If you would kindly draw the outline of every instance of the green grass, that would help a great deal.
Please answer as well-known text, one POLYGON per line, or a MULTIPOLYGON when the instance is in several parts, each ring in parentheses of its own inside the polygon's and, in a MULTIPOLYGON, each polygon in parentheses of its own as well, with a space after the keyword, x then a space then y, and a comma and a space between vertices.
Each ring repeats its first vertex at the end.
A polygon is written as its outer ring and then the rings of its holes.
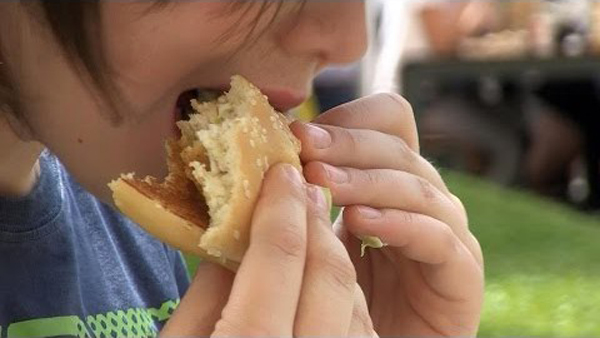
MULTIPOLYGON (((449 172, 443 174, 451 190, 462 199, 469 212, 471 228, 483 247, 486 263, 486 296, 480 333, 480 337, 501 336, 600 336, 600 219, 579 213, 563 206, 526 193, 506 189, 463 175, 449 172)), ((187 261, 193 273, 197 262, 194 258, 187 261)))
POLYGON ((486 297, 480 335, 485 336, 535 335, 540 336, 581 336, 600 335, 600 220, 596 217, 585 215, 553 202, 541 199, 530 194, 505 189, 462 175, 449 173, 444 175, 452 191, 462 199, 469 212, 471 228, 483 247, 486 264, 486 297))

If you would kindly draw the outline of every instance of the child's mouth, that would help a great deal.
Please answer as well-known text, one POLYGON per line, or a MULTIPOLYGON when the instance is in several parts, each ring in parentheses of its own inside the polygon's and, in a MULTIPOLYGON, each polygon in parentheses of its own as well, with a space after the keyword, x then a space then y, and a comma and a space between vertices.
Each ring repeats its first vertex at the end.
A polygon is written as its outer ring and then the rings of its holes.
POLYGON ((207 89, 191 89, 183 92, 178 98, 176 104, 176 120, 189 120, 189 115, 195 112, 191 105, 191 100, 195 99, 201 102, 210 101, 216 99, 223 93, 219 90, 207 89))
MULTIPOLYGON (((226 85, 218 88, 196 88, 187 90, 181 93, 177 100, 174 108, 174 128, 178 136, 180 136, 179 128, 175 124, 175 122, 182 120, 189 120, 190 113, 194 115, 195 111, 192 107, 191 102, 194 99, 200 102, 205 102, 215 100, 229 89, 226 85)), ((290 114, 293 108, 298 106, 306 99, 305 95, 289 90, 272 88, 270 89, 264 88, 262 92, 267 96, 270 104, 274 107, 276 111, 290 118, 290 114)))

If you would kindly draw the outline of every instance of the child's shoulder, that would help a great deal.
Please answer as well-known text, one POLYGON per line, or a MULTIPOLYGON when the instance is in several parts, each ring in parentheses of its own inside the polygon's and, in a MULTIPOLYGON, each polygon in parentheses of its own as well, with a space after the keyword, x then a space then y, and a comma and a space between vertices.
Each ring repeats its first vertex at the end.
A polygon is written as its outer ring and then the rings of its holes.
POLYGON ((58 216, 63 207, 63 202, 65 197, 63 180, 65 176, 64 169, 58 160, 49 152, 44 150, 39 158, 40 170, 39 178, 33 188, 28 195, 16 198, 8 197, 0 197, 0 241, 21 242, 41 235, 46 231, 51 230, 46 226, 54 222, 51 221, 58 216))
POLYGON ((152 238, 112 208, 100 202, 78 185, 55 156, 46 151, 40 157, 40 177, 31 193, 23 198, 0 198, 0 275, 4 276, 0 282, 0 326, 5 328, 27 318, 58 318, 67 314, 79 317, 78 326, 87 321, 123 309, 141 309, 160 308, 165 301, 177 302, 188 283, 186 272, 180 255, 152 238))

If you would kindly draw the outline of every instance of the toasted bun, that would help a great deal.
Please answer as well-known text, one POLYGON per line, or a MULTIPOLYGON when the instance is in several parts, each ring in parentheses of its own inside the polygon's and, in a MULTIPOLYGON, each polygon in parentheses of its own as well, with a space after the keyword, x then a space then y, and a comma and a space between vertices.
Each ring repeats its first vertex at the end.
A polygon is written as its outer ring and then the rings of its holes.
POLYGON ((236 269, 248 246, 252 214, 261 188, 265 172, 275 163, 289 163, 301 170, 299 156, 300 144, 290 131, 285 117, 274 110, 259 90, 240 76, 233 76, 230 91, 216 100, 203 103, 192 101, 192 106, 197 114, 191 114, 189 121, 177 122, 183 134, 180 141, 167 141, 169 175, 161 182, 151 177, 136 179, 133 174, 124 175, 109 184, 117 207, 151 234, 174 247, 219 263, 231 269, 236 269))

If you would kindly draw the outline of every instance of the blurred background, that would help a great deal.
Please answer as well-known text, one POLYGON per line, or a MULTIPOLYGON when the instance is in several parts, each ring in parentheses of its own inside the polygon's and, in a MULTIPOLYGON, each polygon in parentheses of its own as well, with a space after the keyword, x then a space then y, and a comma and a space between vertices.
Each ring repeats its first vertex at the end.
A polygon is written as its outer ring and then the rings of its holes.
POLYGON ((439 167, 453 191, 464 201, 470 214, 471 228, 481 242, 486 258, 487 291, 480 336, 600 336, 600 181, 600 2, 584 0, 522 1, 441 1, 373 0, 368 4, 372 42, 363 62, 326 69, 315 81, 315 97, 298 111, 306 118, 359 96, 384 91, 400 92, 412 103, 420 133, 423 155, 439 167))

